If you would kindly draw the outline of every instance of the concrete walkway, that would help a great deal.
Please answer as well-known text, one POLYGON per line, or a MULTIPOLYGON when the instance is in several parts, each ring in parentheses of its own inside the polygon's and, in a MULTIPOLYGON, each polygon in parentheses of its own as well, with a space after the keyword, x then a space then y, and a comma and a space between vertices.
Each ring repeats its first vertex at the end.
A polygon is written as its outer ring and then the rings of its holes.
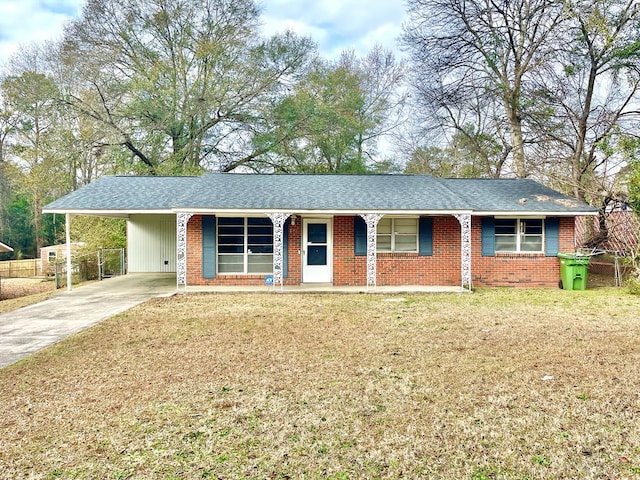
POLYGON ((129 274, 124 276, 104 280, 80 287, 68 292, 62 292, 43 302, 0 315, 0 369, 23 358, 68 336, 83 330, 112 316, 127 310, 153 297, 170 295, 176 292, 176 274, 129 274))
POLYGON ((453 286, 417 286, 413 285, 393 286, 378 286, 374 287, 358 286, 334 286, 331 284, 301 284, 301 285, 273 286, 188 286, 179 290, 180 293, 288 293, 342 293, 399 294, 424 293, 466 293, 470 291, 461 287, 453 286))

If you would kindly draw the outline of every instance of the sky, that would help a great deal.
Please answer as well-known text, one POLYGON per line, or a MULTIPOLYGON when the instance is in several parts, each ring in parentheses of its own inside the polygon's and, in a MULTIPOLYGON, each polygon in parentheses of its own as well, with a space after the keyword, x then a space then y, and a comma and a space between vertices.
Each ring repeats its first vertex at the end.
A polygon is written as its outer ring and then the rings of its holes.
MULTIPOLYGON (((366 54, 374 45, 379 44, 388 49, 398 51, 397 41, 405 16, 405 6, 403 0, 261 0, 263 14, 264 30, 267 35, 289 29, 299 34, 313 38, 318 45, 322 55, 328 58, 337 58, 342 50, 351 49, 360 54, 366 54)), ((0 66, 23 45, 48 40, 60 40, 65 22, 80 15, 85 0, 0 0, 0 66)))

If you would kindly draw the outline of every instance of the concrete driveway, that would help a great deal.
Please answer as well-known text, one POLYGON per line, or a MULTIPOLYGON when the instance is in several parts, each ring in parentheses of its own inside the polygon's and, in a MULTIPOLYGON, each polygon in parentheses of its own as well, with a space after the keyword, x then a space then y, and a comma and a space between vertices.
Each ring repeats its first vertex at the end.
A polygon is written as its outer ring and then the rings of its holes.
POLYGON ((43 302, 0 315, 0 368, 7 366, 72 334, 76 333, 112 316, 127 310, 153 297, 170 295, 176 292, 176 274, 128 274, 76 288, 70 292, 62 292, 43 302))

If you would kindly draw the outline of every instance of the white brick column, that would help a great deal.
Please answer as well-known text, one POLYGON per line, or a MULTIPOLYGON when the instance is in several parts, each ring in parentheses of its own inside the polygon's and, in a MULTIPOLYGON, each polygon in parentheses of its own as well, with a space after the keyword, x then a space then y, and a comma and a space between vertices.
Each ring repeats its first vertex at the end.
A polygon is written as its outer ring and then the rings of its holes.
POLYGON ((176 275, 177 283, 177 290, 181 286, 186 288, 187 284, 186 277, 187 279, 187 227, 189 220, 193 215, 192 213, 179 212, 177 215, 177 224, 176 228, 177 232, 177 241, 176 245, 177 251, 176 275))
POLYGON ((383 216, 382 214, 372 213, 367 214, 359 214, 364 220, 367 226, 367 288, 376 286, 377 282, 377 258, 376 254, 377 234, 377 225, 379 221, 383 216))
POLYGON ((471 214, 456 214, 455 217, 459 222, 461 226, 461 287, 471 290, 472 286, 472 260, 471 237, 471 214))
POLYGON ((268 214, 273 224, 273 269, 274 287, 279 284, 282 289, 283 283, 283 268, 284 228, 285 221, 291 216, 291 213, 283 212, 273 212, 268 214))

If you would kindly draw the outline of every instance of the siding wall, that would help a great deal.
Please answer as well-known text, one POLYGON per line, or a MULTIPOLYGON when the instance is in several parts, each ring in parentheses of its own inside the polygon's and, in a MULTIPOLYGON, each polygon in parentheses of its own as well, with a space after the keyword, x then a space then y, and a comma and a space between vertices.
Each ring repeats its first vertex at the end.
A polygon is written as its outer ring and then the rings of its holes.
POLYGON ((131 215, 127 223, 127 249, 128 273, 145 273, 176 272, 176 215, 166 214, 168 215, 131 215))
MULTIPOLYGON (((433 217, 433 251, 431 256, 421 256, 416 253, 379 253, 377 265, 377 284, 381 286, 390 285, 460 286, 461 280, 460 223, 452 216, 433 217)), ((472 222, 472 274, 474 286, 558 287, 559 277, 559 263, 556 257, 547 257, 543 254, 497 254, 492 257, 481 257, 481 218, 473 217, 472 222)), ((366 256, 355 256, 354 251, 354 220, 352 216, 336 216, 333 220, 333 284, 337 286, 366 286, 366 256)), ((192 285, 264 285, 264 275, 219 275, 214 278, 202 278, 202 217, 196 215, 190 219, 187 230, 188 239, 187 284, 192 285)), ((288 227, 288 274, 284 281, 285 285, 298 285, 301 280, 301 217, 295 224, 288 227)), ((574 217, 560 218, 559 231, 559 252, 569 252, 574 250, 574 217)))

